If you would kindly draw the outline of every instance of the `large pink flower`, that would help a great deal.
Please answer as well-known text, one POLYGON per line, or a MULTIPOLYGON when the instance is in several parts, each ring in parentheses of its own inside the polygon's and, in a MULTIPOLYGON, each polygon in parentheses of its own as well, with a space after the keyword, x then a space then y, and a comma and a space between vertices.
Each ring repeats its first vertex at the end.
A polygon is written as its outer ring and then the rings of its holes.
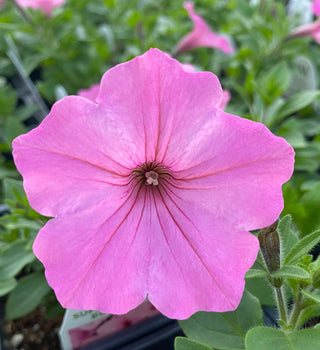
POLYGON ((40 126, 30 132, 15 139, 13 143, 15 162, 24 179, 24 186, 31 206, 44 215, 54 217, 41 229, 34 243, 34 253, 45 264, 47 280, 64 307, 76 309, 95 309, 106 313, 123 314, 141 304, 146 297, 161 312, 171 318, 185 319, 198 310, 226 311, 236 309, 244 289, 244 274, 252 266, 258 251, 258 239, 247 231, 268 226, 277 219, 283 207, 281 185, 291 177, 295 152, 283 138, 275 137, 264 125, 225 113, 218 107, 222 97, 222 89, 216 76, 209 72, 190 73, 185 71, 180 63, 154 48, 145 54, 109 70, 103 76, 96 103, 79 96, 65 97, 54 104, 50 113, 40 126))
POLYGON ((312 9, 314 13, 316 16, 320 16, 320 0, 313 0, 312 7, 312 9))
POLYGON ((52 15, 52 12, 54 8, 61 6, 65 3, 65 0, 15 0, 16 3, 20 6, 24 8, 27 8, 40 9, 45 15, 50 16, 52 15))
POLYGON ((320 20, 318 20, 318 21, 300 26, 293 30, 289 37, 293 38, 297 37, 301 37, 310 36, 314 38, 314 40, 320 43, 320 20))
POLYGON ((175 56, 183 52, 191 50, 198 47, 208 47, 221 50, 226 53, 233 53, 234 51, 232 46, 226 38, 215 33, 211 30, 207 24, 200 15, 196 14, 192 2, 185 2, 184 6, 187 10, 191 19, 192 19, 194 27, 192 31, 181 40, 178 44, 175 50, 175 56))

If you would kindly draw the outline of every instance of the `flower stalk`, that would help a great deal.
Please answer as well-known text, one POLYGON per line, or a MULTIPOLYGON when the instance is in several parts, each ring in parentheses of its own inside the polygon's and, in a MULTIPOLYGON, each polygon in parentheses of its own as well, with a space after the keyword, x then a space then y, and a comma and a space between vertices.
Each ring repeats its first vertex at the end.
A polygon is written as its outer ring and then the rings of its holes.
POLYGON ((265 228, 260 230, 258 237, 260 245, 260 249, 263 260, 265 264, 265 268, 269 273, 268 279, 273 288, 279 315, 280 317, 280 323, 282 327, 287 328, 288 320, 288 316, 287 305, 285 295, 282 286, 283 282, 283 278, 276 278, 272 276, 272 273, 279 270, 281 265, 280 262, 280 240, 279 235, 277 231, 278 221, 269 226, 265 228))

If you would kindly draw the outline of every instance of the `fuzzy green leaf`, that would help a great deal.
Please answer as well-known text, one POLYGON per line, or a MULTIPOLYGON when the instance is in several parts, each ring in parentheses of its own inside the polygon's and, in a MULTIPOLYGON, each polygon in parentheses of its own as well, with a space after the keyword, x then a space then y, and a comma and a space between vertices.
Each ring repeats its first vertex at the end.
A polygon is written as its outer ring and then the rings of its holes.
POLYGON ((175 350, 214 350, 210 347, 208 347, 208 346, 195 341, 184 337, 176 337, 175 340, 174 347, 175 345, 175 350))
POLYGON ((320 304, 320 296, 318 292, 318 294, 314 293, 312 293, 302 290, 302 293, 307 297, 313 301, 314 301, 320 304))
POLYGON ((265 277, 267 276, 267 272, 265 270, 257 269, 251 269, 249 270, 248 270, 245 276, 245 279, 248 279, 260 277, 265 277))
POLYGON ((268 327, 257 327, 252 329, 247 333, 245 341, 246 350, 270 350, 274 349, 289 350, 315 350, 319 348, 320 340, 320 330, 316 329, 305 329, 290 333, 286 333, 279 329, 272 328, 268 327))
POLYGON ((272 277, 277 278, 295 278, 305 280, 310 279, 311 277, 309 273, 307 271, 300 267, 292 265, 285 265, 279 270, 272 273, 272 277))
POLYGON ((252 295, 247 290, 244 294, 240 304, 237 309, 233 312, 218 313, 212 312, 199 312, 190 317, 188 320, 181 321, 179 322, 185 334, 190 338, 214 348, 222 349, 243 350, 244 348, 244 340, 246 332, 251 328, 263 324, 261 307, 259 301, 252 295))
POLYGON ((298 262, 300 258, 301 258, 309 252, 320 240, 320 230, 317 230, 312 233, 306 236, 295 244, 289 252, 286 257, 284 263, 285 265, 292 264, 298 262))

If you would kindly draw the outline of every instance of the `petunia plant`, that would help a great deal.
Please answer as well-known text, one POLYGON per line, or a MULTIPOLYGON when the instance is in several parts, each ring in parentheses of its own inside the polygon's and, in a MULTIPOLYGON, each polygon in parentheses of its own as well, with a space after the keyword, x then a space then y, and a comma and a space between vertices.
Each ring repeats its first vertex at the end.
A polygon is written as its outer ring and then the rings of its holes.
MULTIPOLYGON (((148 300, 166 317, 177 319, 186 336, 175 339, 175 349, 273 349, 278 346, 284 349, 315 350, 320 342, 319 318, 320 314, 319 280, 320 136, 318 75, 320 64, 318 43, 297 33, 283 1, 226 1, 204 2, 136 1, 74 0, 62 1, 49 14, 14 0, 6 1, 0 10, 0 80, 0 178, 6 178, 0 191, 0 248, 0 295, 7 295, 6 318, 17 318, 43 304, 50 314, 58 311, 55 295, 63 307, 124 314, 148 300), (24 190, 11 156, 12 145, 14 162, 23 179, 24 190)), ((318 1, 312 1, 312 9, 317 17, 318 1)))
POLYGON ((290 178, 293 170, 293 149, 284 139, 275 137, 263 125, 224 113, 219 107, 222 96, 222 89, 216 77, 209 72, 189 73, 177 62, 154 48, 142 56, 109 70, 102 79, 96 103, 81 97, 66 97, 55 104, 51 112, 38 128, 17 138, 13 144, 15 162, 24 179, 24 186, 31 206, 43 215, 55 217, 39 232, 34 244, 34 253, 45 265, 47 278, 63 307, 96 309, 103 312, 124 313, 139 305, 146 298, 165 315, 172 318, 184 319, 199 310, 220 312, 234 310, 239 304, 244 288, 244 274, 252 265, 258 253, 258 240, 247 231, 265 227, 275 221, 283 208, 281 185, 290 178))

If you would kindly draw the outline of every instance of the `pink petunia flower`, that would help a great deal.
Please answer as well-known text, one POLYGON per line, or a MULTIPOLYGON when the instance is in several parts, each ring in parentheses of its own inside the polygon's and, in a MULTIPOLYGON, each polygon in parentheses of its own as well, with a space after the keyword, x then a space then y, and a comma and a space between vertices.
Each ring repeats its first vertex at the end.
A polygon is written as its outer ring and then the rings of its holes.
POLYGON ((292 38, 309 36, 313 37, 316 42, 320 43, 320 20, 317 21, 309 24, 302 25, 297 28, 293 30, 289 37, 292 38))
POLYGON ((312 7, 313 12, 316 16, 320 16, 320 0, 313 0, 312 7))
POLYGON ((50 113, 38 128, 16 138, 13 143, 15 162, 24 179, 24 186, 31 206, 43 215, 53 217, 40 231, 34 243, 34 252, 45 266, 47 279, 63 307, 75 309, 92 309, 107 313, 122 314, 136 307, 147 298, 160 312, 171 318, 184 319, 199 310, 222 312, 235 309, 239 304, 244 288, 244 275, 255 261, 259 247, 257 238, 247 231, 269 226, 277 219, 283 207, 281 185, 291 177, 295 152, 283 138, 275 136, 262 124, 225 113, 219 107, 222 97, 222 89, 217 77, 209 72, 187 73, 180 63, 156 49, 152 49, 143 55, 110 69, 103 77, 96 102, 77 96, 68 96, 55 103, 50 113))
POLYGON ((79 90, 78 95, 86 98, 92 101, 95 101, 97 96, 98 96, 99 88, 100 88, 100 84, 98 83, 93 85, 87 89, 83 89, 79 90))
POLYGON ((183 52, 191 50, 198 47, 208 47, 216 49, 219 49, 228 54, 235 52, 232 46, 226 38, 215 33, 210 29, 208 25, 201 16, 195 13, 194 8, 192 2, 185 2, 184 6, 187 10, 190 18, 192 19, 194 27, 192 31, 181 40, 178 44, 175 50, 175 56, 183 52))
POLYGON ((219 107, 220 108, 224 110, 226 107, 231 98, 231 95, 229 91, 227 90, 223 90, 222 93, 222 97, 219 107))
POLYGON ((23 8, 28 8, 39 9, 46 15, 50 17, 51 16, 54 9, 54 8, 62 6, 65 2, 65 0, 15 0, 16 3, 23 8))

